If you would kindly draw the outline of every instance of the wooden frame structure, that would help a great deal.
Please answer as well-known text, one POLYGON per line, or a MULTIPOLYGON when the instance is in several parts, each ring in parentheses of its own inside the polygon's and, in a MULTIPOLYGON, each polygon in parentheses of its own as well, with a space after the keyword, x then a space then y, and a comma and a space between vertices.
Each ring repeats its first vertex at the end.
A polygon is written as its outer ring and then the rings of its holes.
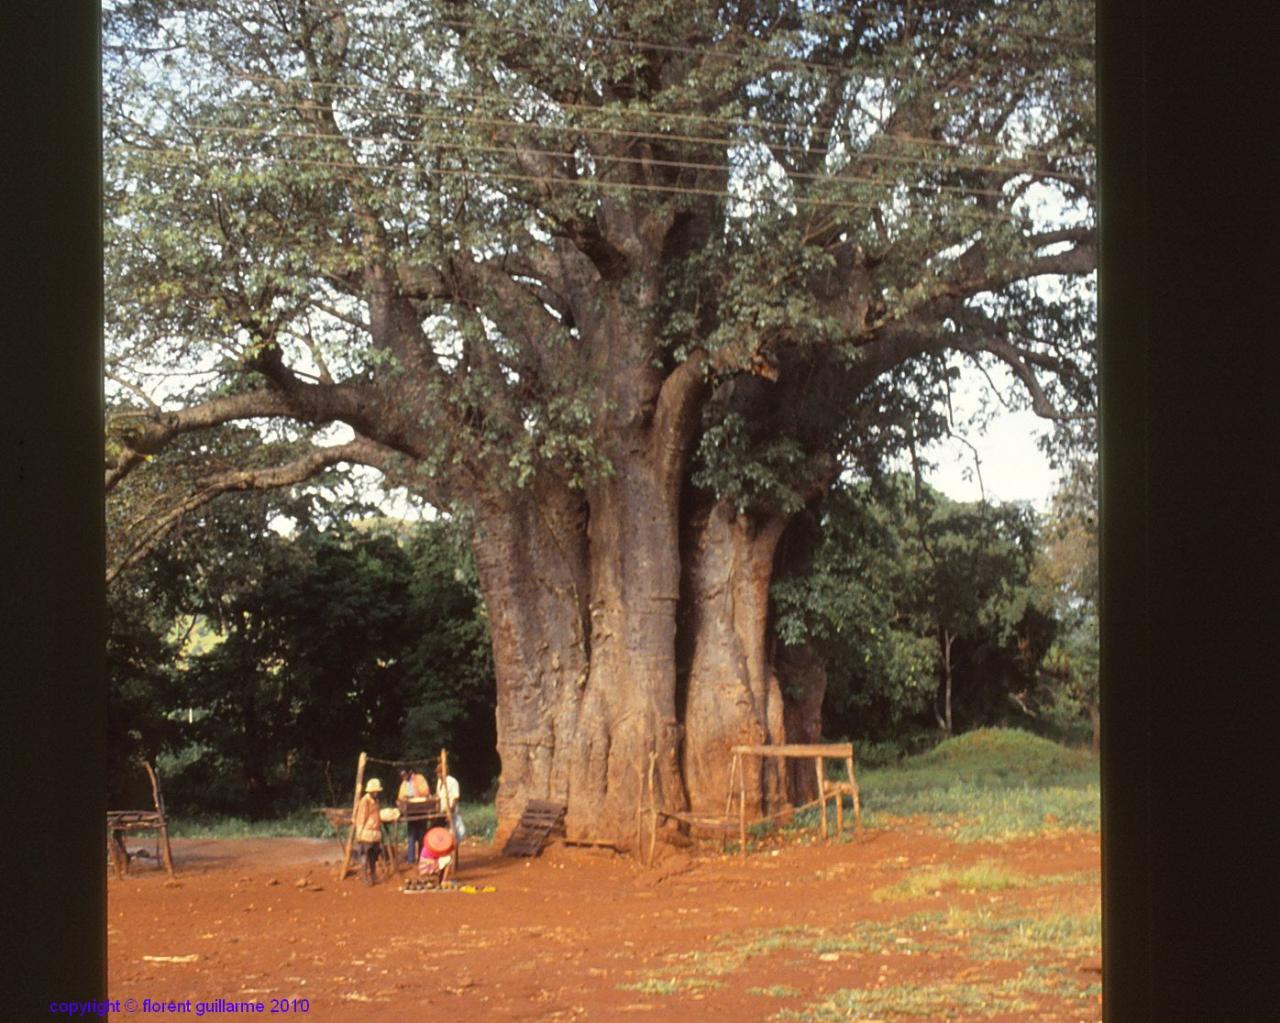
MULTIPOLYGON (((821 807, 820 824, 824 841, 830 841, 828 826, 827 800, 835 800, 836 834, 844 832, 843 796, 846 792, 852 796, 855 825, 855 836, 861 836, 861 804, 854 766, 854 753, 852 743, 822 744, 737 745, 731 748, 732 758, 725 814, 730 814, 736 785, 739 801, 739 855, 745 859, 746 838, 745 777, 741 760, 747 756, 777 758, 781 759, 792 758, 813 759, 818 787, 818 799, 803 806, 788 808, 783 814, 792 814, 816 804, 821 807), (825 779, 824 762, 827 758, 844 761, 848 775, 848 782, 831 784, 825 779)), ((762 819, 769 820, 783 815, 777 814, 762 819)))
MULTIPOLYGON (((345 825, 348 830, 342 862, 337 879, 346 880, 355 843, 355 813, 363 793, 365 768, 370 763, 377 763, 396 768, 404 767, 415 768, 422 764, 422 760, 406 761, 393 761, 371 757, 363 751, 358 756, 353 803, 350 811, 334 809, 320 810, 336 831, 345 825)), ((421 815, 414 815, 416 819, 426 818, 429 822, 436 821, 447 826, 453 838, 452 862, 449 867, 450 873, 456 871, 459 863, 459 843, 453 807, 442 811, 436 802, 435 797, 431 797, 434 808, 421 815)), ((390 841, 383 841, 384 851, 393 874, 397 871, 396 850, 399 839, 399 820, 408 820, 403 809, 400 816, 388 830, 388 822, 382 822, 383 832, 391 831, 390 841)), ((447 751, 441 750, 438 760, 439 776, 448 777, 447 751)))
MULTIPOLYGON (((835 800, 836 834, 844 832, 843 795, 848 794, 852 798, 856 837, 861 836, 861 805, 854 765, 853 743, 826 744, 737 745, 732 747, 729 784, 723 815, 658 810, 654 788, 655 753, 650 752, 647 784, 641 789, 649 794, 650 835, 645 862, 652 863, 659 819, 671 819, 695 828, 720 833, 723 847, 731 833, 736 830, 739 840, 739 856, 746 859, 746 790, 742 761, 745 756, 813 759, 818 783, 818 799, 799 806, 789 806, 784 811, 759 819, 765 821, 780 819, 815 805, 821 806, 821 826, 824 839, 829 842, 827 800, 835 800), (826 781, 823 764, 828 758, 843 761, 848 773, 848 781, 834 783, 826 781), (735 792, 738 798, 738 813, 735 820, 732 810, 735 792)), ((637 808, 637 844, 643 846, 643 809, 637 808)))
POLYGON ((158 833, 164 866, 171 878, 175 875, 163 798, 157 774, 149 762, 144 761, 143 765, 149 777, 153 797, 154 811, 128 810, 106 811, 107 845, 117 879, 128 875, 129 857, 124 838, 125 832, 138 831, 152 831, 158 833))

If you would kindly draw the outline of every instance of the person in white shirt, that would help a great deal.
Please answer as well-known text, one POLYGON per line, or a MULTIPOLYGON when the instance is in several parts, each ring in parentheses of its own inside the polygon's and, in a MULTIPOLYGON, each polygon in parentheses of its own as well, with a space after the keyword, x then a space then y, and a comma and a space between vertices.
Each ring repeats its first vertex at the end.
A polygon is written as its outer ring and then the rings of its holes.
POLYGON ((460 842, 465 835, 465 829, 460 812, 460 790, 457 780, 451 775, 438 768, 436 794, 442 807, 449 813, 457 838, 460 842))

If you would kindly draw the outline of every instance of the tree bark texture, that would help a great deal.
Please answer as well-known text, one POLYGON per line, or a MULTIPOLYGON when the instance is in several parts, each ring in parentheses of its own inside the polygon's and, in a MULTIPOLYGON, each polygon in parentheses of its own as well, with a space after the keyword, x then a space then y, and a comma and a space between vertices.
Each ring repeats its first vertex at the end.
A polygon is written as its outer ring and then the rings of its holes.
POLYGON ((685 807, 678 761, 680 730, 675 697, 675 633, 680 574, 676 510, 663 496, 658 482, 643 461, 596 487, 592 496, 589 535, 591 554, 591 656, 572 758, 566 826, 569 837, 613 839, 627 844, 635 834, 638 807, 648 799, 644 789, 650 751, 656 753, 655 796, 658 807, 675 811, 685 807))
POLYGON ((585 613, 588 587, 585 509, 567 489, 541 485, 528 492, 490 497, 477 507, 473 541, 479 580, 488 613, 497 682, 496 707, 497 744, 502 766, 496 798, 499 837, 506 837, 529 798, 566 800, 569 792, 571 755, 588 674, 590 636, 585 613))
POLYGON ((702 390, 700 360, 694 357, 666 376, 656 369, 637 372, 653 342, 635 322, 637 309, 652 303, 657 284, 641 275, 623 291, 591 292, 573 312, 593 353, 593 375, 603 382, 597 413, 612 471, 574 498, 568 486, 545 486, 536 494, 493 498, 488 515, 477 518, 477 557, 492 621, 498 688, 498 743, 503 766, 498 798, 499 832, 511 827, 528 798, 550 797, 565 801, 568 838, 606 840, 629 846, 637 837, 638 808, 649 803, 646 782, 650 753, 655 754, 654 789, 658 807, 676 811, 686 806, 679 761, 681 727, 676 702, 675 640, 681 573, 679 541, 680 490, 702 390))
MULTIPOLYGON (((685 741, 681 765, 692 811, 707 813, 723 812, 728 791, 731 747, 736 744, 777 744, 786 741, 785 716, 781 689, 767 654, 768 594, 776 548, 787 521, 782 515, 756 519, 738 513, 722 500, 696 516, 690 524, 686 553, 686 639, 688 671, 685 702, 685 741)), ((787 797, 781 761, 764 758, 747 758, 743 765, 747 802, 751 814, 775 810, 787 797)))

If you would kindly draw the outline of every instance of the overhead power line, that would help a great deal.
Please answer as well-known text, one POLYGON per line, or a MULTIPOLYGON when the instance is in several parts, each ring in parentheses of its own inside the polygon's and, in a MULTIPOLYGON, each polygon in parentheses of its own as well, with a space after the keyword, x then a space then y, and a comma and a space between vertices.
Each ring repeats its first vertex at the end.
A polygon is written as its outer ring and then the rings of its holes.
MULTIPOLYGON (((748 204, 756 201, 754 197, 735 194, 727 190, 577 178, 560 178, 541 175, 478 171, 467 168, 423 168, 415 165, 363 163, 348 161, 292 158, 266 164, 271 168, 305 166, 324 167, 342 170, 394 172, 402 173, 411 172, 426 176, 463 176, 481 180, 513 181, 573 188, 709 196, 748 204)), ((781 198, 781 203, 804 207, 847 209, 885 210, 885 203, 803 197, 781 198)), ((147 161, 170 166, 182 164, 203 166, 194 154, 175 150, 161 151, 139 147, 119 147, 135 153, 147 161)), ((1022 222, 1025 217, 963 207, 963 215, 981 220, 1022 222)))
MULTIPOLYGON (((751 117, 730 117, 719 115, 637 108, 633 106, 604 107, 592 104, 560 101, 548 98, 539 102, 549 103, 561 110, 580 111, 599 118, 623 117, 686 121, 701 124, 760 130, 794 130, 798 124, 751 117)), ((380 82, 372 86, 353 83, 305 79, 289 79, 241 71, 237 76, 243 80, 284 87, 306 85, 315 90, 386 93, 445 101, 485 102, 491 99, 490 95, 462 90, 429 90, 380 82)), ((944 148, 963 148, 1004 151, 1006 144, 973 140, 956 141, 896 133, 883 136, 895 142, 944 148)), ((663 134, 656 137, 723 145, 724 138, 663 134)), ((1024 155, 1051 158, 1071 155, 1026 147, 1024 155)), ((328 111, 333 104, 299 104, 291 101, 292 106, 328 111)), ((611 133, 630 134, 625 130, 583 126, 583 130, 611 133)), ((402 117, 428 116, 415 112, 405 112, 394 115, 402 117)), ((822 153, 825 149, 805 149, 804 151, 822 153)), ((648 137, 655 133, 640 133, 648 137)))
MULTIPOLYGON (((824 61, 767 52, 750 53, 741 49, 733 50, 696 46, 634 37, 595 33, 589 34, 558 31, 552 28, 539 26, 535 28, 464 19, 432 18, 430 22, 460 32, 474 31, 491 34, 510 34, 530 38, 542 38, 569 41, 581 45, 588 42, 627 46, 650 51, 702 57, 731 62, 753 59, 776 66, 834 73, 856 72, 859 68, 846 62, 824 61)), ((1094 40, 1086 36, 1026 32, 1013 27, 984 26, 995 38, 1014 38, 1075 46, 1093 46, 1094 40)), ((951 35, 940 35, 931 39, 927 35, 920 41, 933 44, 948 43, 965 45, 990 44, 991 40, 973 39, 951 35)))
MULTIPOLYGON (((985 163, 957 160, 950 157, 914 156, 895 153, 872 153, 839 147, 788 146, 783 147, 790 153, 823 156, 833 155, 878 162, 902 163, 932 169, 987 171, 1011 174, 1032 174, 1059 180, 1087 183, 1087 177, 1041 165, 1014 163, 985 163)), ((483 117, 465 114, 447 114, 447 120, 453 125, 461 124, 544 133, 568 132, 626 138, 649 142, 679 142, 710 145, 730 149, 743 146, 744 140, 602 127, 591 127, 575 124, 539 124, 507 118, 483 117)), ((402 121, 437 121, 436 115, 411 112, 397 112, 388 115, 381 111, 345 110, 346 114, 360 113, 369 116, 391 116, 402 121)), ((290 107, 297 110, 331 111, 330 107, 322 104, 293 102, 290 107)), ((263 101, 242 101, 241 106, 253 109, 276 110, 276 105, 263 101)), ((372 136, 346 136, 353 139, 408 142, 390 136, 376 139, 372 136)), ((217 126, 204 125, 209 131, 217 126)), ((1071 154, 1058 154, 1059 159, 1071 154)))
MULTIPOLYGON (((573 159, 578 155, 572 151, 489 145, 470 142, 441 142, 426 140, 405 140, 383 137, 347 135, 332 133, 298 131, 265 133, 259 128, 199 124, 190 126, 195 130, 252 137, 262 141, 289 138, 306 141, 352 143, 369 142, 445 151, 478 152, 519 156, 524 155, 545 156, 563 159, 573 159)), ((940 184, 916 185, 893 178, 858 176, 839 173, 789 172, 788 178, 825 182, 886 185, 924 191, 998 197, 1006 195, 1002 190, 940 184)), ((727 165, 605 154, 589 154, 593 162, 609 162, 640 166, 730 173, 727 165)))

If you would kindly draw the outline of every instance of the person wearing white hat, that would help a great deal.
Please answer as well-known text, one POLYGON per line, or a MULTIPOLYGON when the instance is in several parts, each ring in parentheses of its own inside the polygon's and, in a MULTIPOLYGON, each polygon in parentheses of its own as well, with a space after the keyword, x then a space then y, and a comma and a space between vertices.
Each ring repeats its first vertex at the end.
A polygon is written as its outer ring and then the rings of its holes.
POLYGON ((376 884, 377 863, 381 852, 381 822, 378 796, 383 789, 379 778, 370 778, 366 784, 364 794, 357 805, 353 821, 355 828, 355 835, 358 845, 358 854, 362 864, 362 881, 369 886, 376 884))

